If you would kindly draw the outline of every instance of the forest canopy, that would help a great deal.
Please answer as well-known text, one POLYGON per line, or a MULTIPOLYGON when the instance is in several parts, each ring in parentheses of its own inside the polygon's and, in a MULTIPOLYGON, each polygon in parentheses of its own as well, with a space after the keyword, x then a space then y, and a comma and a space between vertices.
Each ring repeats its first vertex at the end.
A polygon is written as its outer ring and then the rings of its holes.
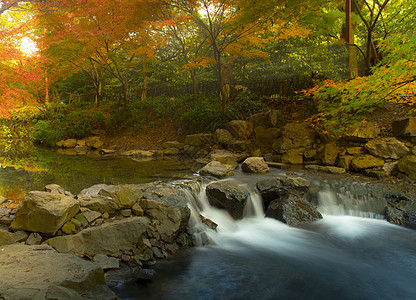
MULTIPOLYGON (((23 1, 0 1, 0 114, 5 115, 13 108, 30 105, 42 106, 51 103, 69 103, 76 97, 99 106, 102 102, 115 101, 125 110, 134 101, 145 101, 150 97, 188 86, 187 92, 195 97, 207 86, 218 98, 224 113, 236 90, 250 89, 254 82, 266 82, 296 77, 320 78, 310 90, 321 113, 341 116, 346 113, 365 111, 385 101, 414 102, 416 71, 416 38, 413 30, 416 26, 416 7, 412 0, 349 0, 345 1, 317 0, 298 1, 268 0, 264 1, 242 0, 128 0, 109 1, 105 0, 23 1)), ((311 88, 307 85, 299 89, 311 88)))

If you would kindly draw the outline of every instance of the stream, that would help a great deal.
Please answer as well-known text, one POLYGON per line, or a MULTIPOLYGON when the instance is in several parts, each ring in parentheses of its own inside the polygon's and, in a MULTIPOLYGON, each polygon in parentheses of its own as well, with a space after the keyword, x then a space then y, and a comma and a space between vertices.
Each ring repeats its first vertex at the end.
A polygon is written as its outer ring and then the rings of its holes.
MULTIPOLYGON (((210 245, 185 250, 179 255, 156 264, 156 275, 152 281, 134 282, 118 286, 115 291, 121 299, 414 299, 416 292, 416 230, 393 225, 384 220, 382 214, 386 202, 381 198, 387 188, 377 183, 351 177, 289 172, 290 176, 304 176, 312 182, 311 189, 316 191, 316 202, 323 216, 322 220, 295 228, 273 219, 264 218, 260 199, 253 187, 254 183, 265 177, 286 176, 286 171, 274 170, 268 175, 246 175, 239 171, 233 178, 251 192, 251 207, 242 220, 236 221, 223 211, 210 206, 205 195, 203 186, 201 191, 190 195, 194 215, 200 213, 219 224, 217 232, 207 229, 205 233, 211 241, 210 245)), ((199 226, 197 220, 192 226, 199 226)))
MULTIPOLYGON (((200 213, 218 224, 217 232, 207 229, 203 233, 212 242, 208 245, 187 249, 168 259, 158 262, 155 266, 156 276, 150 281, 132 281, 126 284, 117 286, 114 290, 121 299, 327 299, 416 299, 416 230, 390 224, 382 218, 385 202, 383 195, 385 191, 396 187, 388 187, 378 182, 348 175, 328 175, 297 170, 293 171, 272 169, 270 173, 263 175, 249 175, 237 170, 232 179, 251 192, 250 208, 242 220, 236 221, 223 211, 210 206, 205 195, 206 181, 199 191, 189 192, 189 200, 192 205, 194 216, 200 213), (256 192, 254 186, 257 181, 277 176, 301 176, 311 181, 310 194, 312 201, 323 215, 323 219, 296 229, 274 219, 265 218, 260 197, 256 192)), ((12 191, 24 192, 40 189, 46 184, 55 182, 75 194, 82 189, 98 183, 116 184, 149 182, 157 180, 170 181, 192 175, 200 167, 189 161, 135 161, 125 158, 109 158, 67 157, 56 153, 46 152, 30 164, 37 167, 29 169, 1 166, 0 171, 0 195, 12 191)), ((202 226, 194 218, 193 226, 202 226)))

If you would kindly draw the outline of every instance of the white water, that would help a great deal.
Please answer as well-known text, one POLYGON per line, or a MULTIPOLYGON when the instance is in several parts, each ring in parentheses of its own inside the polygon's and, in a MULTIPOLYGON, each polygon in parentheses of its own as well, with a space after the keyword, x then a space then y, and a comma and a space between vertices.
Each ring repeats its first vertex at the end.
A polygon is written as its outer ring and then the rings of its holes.
MULTIPOLYGON (((129 287, 119 296, 125 299, 286 299, 413 299, 416 292, 414 281, 416 273, 416 231, 393 225, 381 219, 380 215, 364 209, 371 207, 367 203, 377 200, 371 195, 358 197, 348 189, 336 192, 326 185, 318 194, 319 209, 323 214, 323 219, 296 229, 274 219, 265 218, 260 197, 252 189, 245 218, 235 221, 225 212, 209 205, 205 192, 205 186, 200 186, 198 191, 187 192, 192 206, 192 224, 196 243, 205 246, 196 248, 180 257, 174 259, 172 263, 161 264, 157 272, 158 276, 151 285, 129 287), (200 222, 199 213, 218 224, 217 232, 208 228, 200 222)), ((251 189, 245 184, 241 183, 240 188, 251 189)))

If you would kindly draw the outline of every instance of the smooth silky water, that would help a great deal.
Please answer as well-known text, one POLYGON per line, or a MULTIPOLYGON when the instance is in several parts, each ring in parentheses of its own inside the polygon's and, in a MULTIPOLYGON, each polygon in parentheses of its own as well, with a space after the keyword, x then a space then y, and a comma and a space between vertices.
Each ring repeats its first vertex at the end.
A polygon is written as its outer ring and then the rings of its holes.
POLYGON ((389 224, 382 216, 385 201, 381 198, 387 187, 347 176, 318 176, 301 172, 291 172, 289 176, 302 176, 311 180, 312 199, 323 214, 323 219, 299 228, 294 228, 276 220, 264 217, 261 200, 253 185, 264 177, 285 176, 285 171, 273 170, 270 174, 263 176, 248 175, 238 172, 234 178, 242 188, 250 190, 251 200, 244 219, 235 222, 227 213, 210 206, 205 195, 205 185, 198 191, 188 192, 192 214, 191 225, 195 232, 195 242, 200 243, 208 238, 212 243, 208 246, 200 246, 185 250, 176 256, 155 264, 156 275, 153 280, 144 282, 134 281, 117 287, 115 291, 121 299, 416 299, 416 230, 389 224), (207 229, 201 233, 202 224, 198 220, 199 213, 218 223, 218 232, 207 229))

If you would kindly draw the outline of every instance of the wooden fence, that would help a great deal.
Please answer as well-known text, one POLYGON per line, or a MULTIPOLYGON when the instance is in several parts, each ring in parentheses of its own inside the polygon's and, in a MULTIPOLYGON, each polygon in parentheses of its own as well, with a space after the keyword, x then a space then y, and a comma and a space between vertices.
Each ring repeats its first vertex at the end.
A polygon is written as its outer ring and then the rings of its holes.
MULTIPOLYGON (((287 98, 292 98, 296 95, 296 91, 300 91, 309 88, 313 86, 313 82, 311 76, 300 76, 296 77, 293 77, 277 79, 239 82, 229 83, 231 97, 234 97, 241 89, 247 89, 254 93, 264 96, 280 97, 287 98)), ((149 85, 146 91, 147 97, 156 97, 160 96, 175 97, 186 94, 193 94, 193 85, 189 83, 187 84, 170 86, 161 84, 155 85, 149 85)), ((105 89, 101 97, 107 101, 122 101, 123 97, 123 93, 121 87, 113 87, 105 89)), ((197 88, 198 93, 205 95, 216 94, 219 89, 218 82, 199 82, 197 88)), ((142 91, 142 87, 137 86, 129 87, 128 96, 130 102, 141 100, 142 91)), ((82 99, 94 101, 92 95, 88 95, 88 97, 83 96, 82 99)))

